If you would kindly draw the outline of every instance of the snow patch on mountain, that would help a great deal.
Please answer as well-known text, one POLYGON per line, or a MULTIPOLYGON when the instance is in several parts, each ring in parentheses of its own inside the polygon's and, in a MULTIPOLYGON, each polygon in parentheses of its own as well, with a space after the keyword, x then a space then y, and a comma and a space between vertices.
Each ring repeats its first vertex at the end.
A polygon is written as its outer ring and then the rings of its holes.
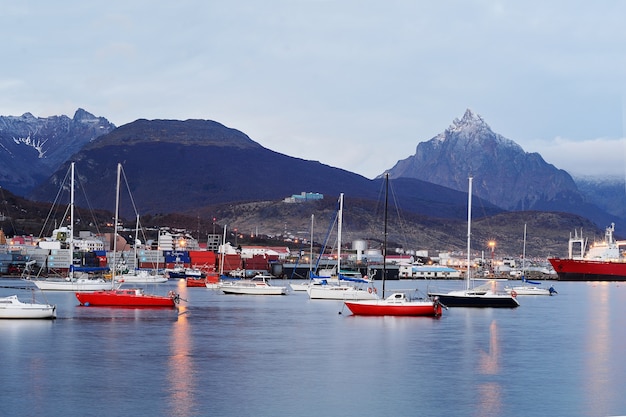
POLYGON ((33 139, 30 134, 26 137, 19 137, 17 138, 13 137, 13 141, 17 144, 23 144, 30 147, 34 148, 38 153, 38 158, 40 159, 45 157, 46 151, 42 148, 48 140, 33 139))

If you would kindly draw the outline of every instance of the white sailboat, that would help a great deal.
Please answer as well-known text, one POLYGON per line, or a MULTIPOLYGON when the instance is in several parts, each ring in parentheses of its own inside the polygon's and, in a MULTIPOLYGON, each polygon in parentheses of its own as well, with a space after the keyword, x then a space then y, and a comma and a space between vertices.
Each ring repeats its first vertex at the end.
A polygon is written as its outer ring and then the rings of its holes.
MULTIPOLYGON (((157 273, 157 271, 151 271, 143 269, 139 269, 136 264, 133 270, 119 274, 118 279, 119 282, 130 283, 139 283, 146 284, 163 283, 168 281, 168 278, 161 274, 157 273)), ((139 238, 138 234, 139 228, 139 214, 136 214, 136 220, 135 240, 134 247, 134 259, 135 265, 138 261, 137 249, 139 242, 139 238)))
POLYGON ((320 285, 310 285, 306 290, 310 299, 354 300, 378 299, 376 292, 372 287, 363 288, 362 284, 368 284, 367 280, 356 278, 350 278, 341 274, 341 240, 343 207, 343 200, 344 194, 341 192, 339 200, 337 235, 337 262, 336 275, 339 282, 338 284, 331 283, 323 280, 320 285), (352 282, 351 285, 341 283, 341 281, 352 282))
MULTIPOLYGON (((312 213, 311 218, 310 243, 310 248, 309 271, 309 279, 302 282, 296 282, 290 281, 289 285, 292 291, 306 291, 310 285, 313 285, 312 272, 313 247, 313 236, 314 220, 314 216, 312 213)), ((295 267, 294 270, 295 273, 295 267)))
POLYGON ((514 308, 519 306, 519 303, 514 296, 505 292, 498 292, 495 287, 496 285, 495 281, 490 281, 480 286, 476 287, 472 287, 471 268, 471 214, 472 192, 472 178, 470 175, 469 180, 468 205, 468 212, 467 253, 466 289, 462 290, 452 291, 446 293, 432 292, 429 291, 429 296, 438 297, 441 303, 448 307, 482 307, 505 308, 514 308))
POLYGON ((54 291, 70 291, 74 292, 91 291, 97 291, 109 288, 110 284, 102 278, 92 278, 84 276, 78 276, 75 272, 75 267, 73 264, 74 238, 74 219, 75 163, 72 162, 70 168, 71 172, 70 201, 70 219, 68 243, 69 245, 69 256, 70 262, 68 276, 64 278, 50 278, 33 280, 34 284, 41 290, 54 291))
POLYGON ((37 303, 27 303, 20 301, 16 295, 10 295, 12 296, 0 297, 0 319, 52 319, 56 318, 56 306, 54 305, 37 303))
POLYGON ((526 240, 526 235, 527 227, 525 223, 524 228, 523 248, 522 261, 522 285, 518 285, 506 287, 505 291, 510 294, 515 296, 522 295, 548 295, 548 296, 558 293, 552 286, 548 288, 540 287, 541 283, 533 281, 527 280, 525 276, 525 262, 526 240))

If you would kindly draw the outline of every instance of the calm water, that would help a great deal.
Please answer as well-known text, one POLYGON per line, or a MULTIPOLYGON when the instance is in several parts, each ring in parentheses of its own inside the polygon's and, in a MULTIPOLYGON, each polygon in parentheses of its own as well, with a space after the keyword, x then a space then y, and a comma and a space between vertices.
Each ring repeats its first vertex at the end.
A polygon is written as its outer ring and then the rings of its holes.
MULTIPOLYGON (((57 321, 0 321, 1 385, 0 415, 15 416, 513 416, 602 416, 626 414, 626 284, 554 283, 560 294, 554 297, 521 297, 519 309, 449 309, 441 319, 352 317, 339 301, 309 300, 305 292, 283 296, 233 296, 202 288, 185 288, 182 282, 170 282, 148 290, 162 293, 175 288, 188 300, 177 311, 80 307, 72 293, 47 293, 47 300, 58 305, 57 321)), ((388 287, 427 289, 423 281, 387 282, 388 287)), ((2 280, 0 285, 23 284, 18 281, 2 280)), ((463 282, 444 283, 457 290, 463 282)), ((0 295, 17 293, 3 288, 0 295)), ((21 293, 22 301, 30 295, 21 293)))

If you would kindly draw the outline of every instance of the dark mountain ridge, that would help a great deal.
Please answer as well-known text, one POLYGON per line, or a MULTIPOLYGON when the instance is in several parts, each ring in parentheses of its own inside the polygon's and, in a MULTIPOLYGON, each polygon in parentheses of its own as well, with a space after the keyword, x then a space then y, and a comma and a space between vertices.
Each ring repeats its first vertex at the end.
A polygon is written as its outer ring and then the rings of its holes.
MULTIPOLYGON (((89 206, 112 210, 115 202, 115 172, 118 161, 123 164, 132 195, 141 214, 148 214, 197 211, 205 206, 224 203, 278 200, 304 191, 320 193, 333 200, 343 192, 354 198, 375 200, 380 194, 381 182, 317 162, 290 157, 264 148, 240 132, 211 121, 150 121, 141 120, 120 127, 86 146, 71 158, 75 161, 77 175, 90 201, 89 206)), ((466 194, 415 179, 399 179, 396 187, 398 200, 405 210, 442 217, 458 218, 464 209, 466 194)), ((32 192, 30 198, 41 201, 52 201, 67 174, 69 160, 46 182, 32 192)), ((492 214, 503 211, 484 200, 483 204, 492 214)), ((131 206, 127 205, 121 211, 128 216, 131 206)))

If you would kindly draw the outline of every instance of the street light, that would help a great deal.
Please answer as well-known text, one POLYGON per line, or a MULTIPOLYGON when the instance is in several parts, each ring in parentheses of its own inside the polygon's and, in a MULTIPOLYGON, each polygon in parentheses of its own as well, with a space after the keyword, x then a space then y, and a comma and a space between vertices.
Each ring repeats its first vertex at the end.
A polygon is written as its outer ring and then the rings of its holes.
POLYGON ((490 246, 491 252, 491 263, 490 272, 493 274, 495 274, 494 260, 494 256, 496 243, 494 240, 490 240, 488 243, 489 248, 490 246))

